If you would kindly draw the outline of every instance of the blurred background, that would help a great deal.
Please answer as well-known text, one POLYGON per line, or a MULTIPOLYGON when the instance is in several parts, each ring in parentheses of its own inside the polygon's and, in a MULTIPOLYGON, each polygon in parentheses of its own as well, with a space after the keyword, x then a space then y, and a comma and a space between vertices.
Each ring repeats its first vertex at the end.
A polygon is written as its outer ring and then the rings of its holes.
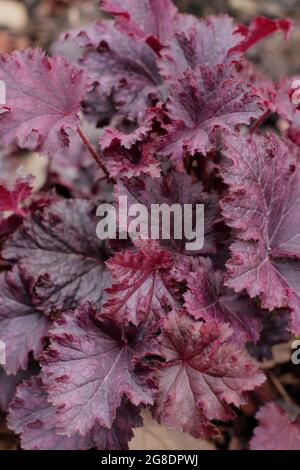
MULTIPOLYGON (((99 0, 0 0, 0 52, 8 52, 30 46, 39 46, 49 51, 53 50, 53 44, 62 32, 72 28, 78 28, 100 17, 99 0)), ((202 16, 220 13, 229 13, 239 22, 250 22, 256 15, 265 15, 271 17, 291 17, 295 23, 294 33, 290 41, 284 42, 281 33, 267 38, 251 51, 251 57, 262 71, 276 80, 285 75, 299 74, 300 68, 300 0, 174 0, 180 10, 202 16)), ((131 444, 131 449, 180 449, 184 450, 203 449, 227 449, 236 450, 245 448, 246 442, 250 438, 249 429, 253 428, 253 416, 260 400, 276 398, 280 391, 281 384, 271 370, 282 374, 282 367, 284 372, 282 380, 286 380, 286 386, 295 378, 289 370, 290 352, 289 346, 283 345, 274 350, 274 359, 264 365, 270 380, 251 396, 248 404, 243 409, 233 427, 224 425, 223 435, 212 442, 197 440, 177 432, 164 429, 153 422, 149 414, 145 415, 145 427, 137 432, 131 444)), ((18 441, 5 427, 5 417, 0 415, 0 450, 18 448, 18 441)), ((42 158, 30 156, 26 165, 28 172, 37 174, 41 165, 45 165, 42 158)), ((296 390, 300 390, 300 379, 298 378, 296 390)))
MULTIPOLYGON (((0 0, 0 51, 4 52, 30 45, 38 45, 47 49, 56 38, 60 32, 83 25, 100 16, 99 5, 99 0, 0 0)), ((251 52, 252 59, 260 65, 261 69, 275 79, 279 78, 284 75, 298 73, 300 66, 300 57, 298 46, 300 39, 300 14, 300 0, 174 0, 180 9, 201 16, 205 16, 216 13, 227 12, 241 22, 248 22, 257 15, 265 15, 271 17, 289 17, 293 19, 296 25, 292 39, 287 43, 283 42, 281 35, 276 35, 267 39, 251 52)))

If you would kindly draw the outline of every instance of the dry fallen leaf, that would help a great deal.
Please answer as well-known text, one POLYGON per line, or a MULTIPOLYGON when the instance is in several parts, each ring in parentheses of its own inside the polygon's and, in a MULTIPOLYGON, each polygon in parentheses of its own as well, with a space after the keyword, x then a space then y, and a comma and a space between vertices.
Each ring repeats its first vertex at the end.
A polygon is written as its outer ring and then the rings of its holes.
POLYGON ((209 441, 199 439, 195 439, 187 434, 184 434, 171 429, 168 429, 156 423, 151 417, 150 413, 146 412, 143 414, 144 419, 144 427, 136 430, 135 432, 135 436, 130 444, 130 449, 133 450, 216 450, 216 447, 214 443, 209 441))
POLYGON ((8 53, 13 51, 14 50, 25 48, 29 45, 29 41, 28 40, 25 36, 17 34, 13 34, 7 31, 0 31, 0 53, 8 53))
POLYGON ((25 169, 25 174, 31 174, 35 177, 34 184, 34 190, 37 191, 42 188, 46 181, 47 167, 48 163, 48 159, 46 156, 40 155, 37 153, 30 153, 23 157, 21 164, 25 169))
POLYGON ((0 26, 9 28, 14 31, 22 31, 26 26, 28 22, 28 15, 27 10, 24 4, 20 2, 12 0, 0 0, 0 26))

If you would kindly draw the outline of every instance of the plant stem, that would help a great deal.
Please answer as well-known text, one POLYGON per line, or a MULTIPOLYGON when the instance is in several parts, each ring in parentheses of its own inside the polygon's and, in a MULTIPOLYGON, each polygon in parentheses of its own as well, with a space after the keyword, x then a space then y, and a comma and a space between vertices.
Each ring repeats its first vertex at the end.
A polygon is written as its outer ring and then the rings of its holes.
POLYGON ((270 109, 267 109, 265 113, 251 126, 250 131, 252 135, 263 123, 271 113, 270 109))
POLYGON ((295 403, 289 395, 280 381, 272 372, 268 372, 267 375, 269 379, 278 392, 284 400, 285 401, 290 404, 295 404, 295 403))
POLYGON ((98 165, 104 173, 107 179, 114 183, 116 182, 114 180, 110 178, 110 174, 106 168, 104 163, 91 143, 88 137, 83 130, 79 127, 78 126, 77 130, 80 137, 94 159, 98 165))
POLYGON ((52 157, 48 156, 48 160, 46 170, 46 180, 45 184, 47 187, 50 183, 50 179, 52 163, 52 157))

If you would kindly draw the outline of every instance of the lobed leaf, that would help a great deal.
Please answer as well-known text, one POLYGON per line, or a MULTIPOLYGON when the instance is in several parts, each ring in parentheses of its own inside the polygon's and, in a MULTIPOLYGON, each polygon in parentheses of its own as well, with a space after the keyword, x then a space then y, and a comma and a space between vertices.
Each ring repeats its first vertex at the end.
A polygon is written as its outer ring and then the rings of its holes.
POLYGON ((264 376, 249 359, 247 355, 241 352, 230 340, 232 331, 227 325, 223 325, 213 321, 206 323, 196 322, 184 312, 172 311, 164 321, 161 340, 162 355, 166 362, 162 364, 159 376, 159 391, 153 412, 156 419, 169 427, 175 427, 196 437, 209 438, 219 433, 211 420, 217 420, 226 421, 234 418, 235 414, 230 405, 241 406, 245 400, 245 392, 253 389, 264 382, 264 376))
POLYGON ((68 146, 68 131, 71 129, 76 131, 79 124, 79 116, 80 104, 85 94, 90 87, 86 73, 60 56, 48 57, 39 48, 19 51, 9 54, 0 54, 0 79, 6 84, 6 103, 0 106, 0 145, 5 146, 15 143, 22 148, 34 150, 51 155, 68 146))
POLYGON ((251 298, 260 297, 263 308, 271 310, 288 306, 292 311, 290 327, 294 333, 300 332, 299 308, 300 304, 297 274, 299 270, 299 233, 300 175, 296 148, 272 134, 265 136, 253 136, 230 138, 230 144, 227 140, 225 152, 226 157, 222 170, 223 177, 229 188, 229 192, 222 202, 223 214, 228 224, 236 230, 237 238, 231 247, 232 256, 227 265, 227 285, 237 292, 246 289, 251 298))
POLYGON ((47 337, 50 324, 50 320, 34 306, 30 289, 31 283, 27 273, 17 266, 10 272, 0 274, 0 339, 6 344, 6 362, 3 367, 8 374, 16 375, 21 370, 27 370, 29 359, 29 354, 32 353, 35 359, 38 359, 42 351, 43 338, 47 337))
POLYGON ((300 445, 300 419, 298 414, 293 413, 289 414, 289 412, 283 409, 279 404, 273 403, 268 403, 259 410, 256 416, 259 422, 259 426, 255 429, 253 438, 250 443, 251 450, 298 450, 300 445))
POLYGON ((35 304, 48 314, 55 314, 78 306, 82 301, 87 300, 100 304, 106 282, 106 273, 105 262, 108 256, 108 252, 104 242, 98 239, 96 233, 97 220, 95 203, 82 199, 59 201, 45 209, 32 214, 6 243, 3 252, 5 259, 14 262, 18 261, 32 278, 34 299, 35 304))
POLYGON ((43 371, 48 376, 47 385, 49 393, 49 399, 56 409, 57 427, 61 433, 71 436, 77 433, 84 435, 91 431, 96 422, 105 428, 110 429, 116 417, 117 410, 121 404, 123 398, 127 398, 135 406, 152 404, 154 395, 153 378, 153 373, 145 367, 139 366, 139 362, 147 355, 156 354, 157 350, 156 342, 150 326, 137 329, 130 327, 124 331, 113 322, 101 316, 97 318, 96 312, 90 304, 86 303, 77 311, 65 315, 55 323, 50 333, 51 339, 50 347, 43 361, 43 371))

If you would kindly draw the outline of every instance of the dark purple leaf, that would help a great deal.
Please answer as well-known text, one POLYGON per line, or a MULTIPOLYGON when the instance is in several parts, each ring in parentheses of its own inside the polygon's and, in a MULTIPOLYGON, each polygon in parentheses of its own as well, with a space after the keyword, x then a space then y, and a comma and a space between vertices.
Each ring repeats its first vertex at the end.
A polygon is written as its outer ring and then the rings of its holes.
POLYGON ((47 383, 50 401, 56 406, 57 423, 59 431, 71 436, 77 433, 87 434, 93 427, 97 423, 106 428, 110 429, 116 417, 116 412, 125 396, 133 405, 152 404, 154 395, 153 380, 153 373, 143 365, 139 365, 145 356, 157 353, 156 341, 150 325, 137 329, 130 327, 125 330, 120 329, 115 323, 102 317, 96 318, 96 312, 89 303, 82 305, 80 310, 66 314, 56 323, 51 331, 51 345, 43 361, 43 369, 48 377, 47 383))
POLYGON ((240 293, 244 288, 252 298, 260 297, 263 308, 270 310, 289 306, 292 311, 290 327, 296 334, 300 331, 299 309, 300 303, 299 269, 300 239, 299 228, 300 176, 296 147, 273 135, 261 136, 260 135, 227 139, 225 153, 226 157, 222 171, 224 179, 229 188, 229 192, 222 202, 223 213, 228 224, 236 231, 237 239, 231 246, 232 257, 228 263, 227 285, 240 293))
POLYGON ((19 261, 23 267, 33 279, 33 291, 36 305, 47 313, 55 314, 75 307, 85 299, 99 304, 101 300, 106 281, 106 271, 105 264, 108 254, 104 242, 98 239, 96 233, 97 221, 95 204, 86 200, 77 199, 58 202, 46 209, 32 214, 6 243, 3 251, 5 259, 12 261, 19 261))
POLYGON ((170 97, 167 103, 167 113, 171 121, 169 125, 165 126, 167 133, 165 137, 161 138, 157 145, 159 154, 170 158, 174 164, 180 164, 185 157, 200 154, 204 155, 216 149, 215 131, 218 129, 236 134, 240 125, 248 125, 252 120, 262 115, 263 107, 253 88, 238 77, 230 66, 220 65, 212 66, 200 66, 193 70, 186 71, 171 87, 170 97))
POLYGON ((43 313, 39 312, 33 304, 30 289, 31 280, 26 272, 16 266, 11 272, 0 274, 0 338, 6 345, 6 362, 3 367, 7 373, 15 375, 18 371, 27 369, 29 358, 29 352, 38 360, 42 351, 42 339, 47 336, 50 325, 50 321, 43 313))
POLYGON ((180 277, 177 266, 177 277, 182 281, 186 281, 188 290, 184 295, 185 306, 189 314, 193 316, 196 320, 202 319, 208 322, 213 320, 222 323, 228 323, 234 332, 232 337, 238 344, 242 345, 248 341, 257 342, 259 338, 262 325, 262 314, 248 298, 236 294, 232 291, 224 287, 224 283, 223 274, 219 271, 213 269, 212 262, 208 259, 200 258, 196 259, 190 258, 186 260, 185 273, 180 277))

